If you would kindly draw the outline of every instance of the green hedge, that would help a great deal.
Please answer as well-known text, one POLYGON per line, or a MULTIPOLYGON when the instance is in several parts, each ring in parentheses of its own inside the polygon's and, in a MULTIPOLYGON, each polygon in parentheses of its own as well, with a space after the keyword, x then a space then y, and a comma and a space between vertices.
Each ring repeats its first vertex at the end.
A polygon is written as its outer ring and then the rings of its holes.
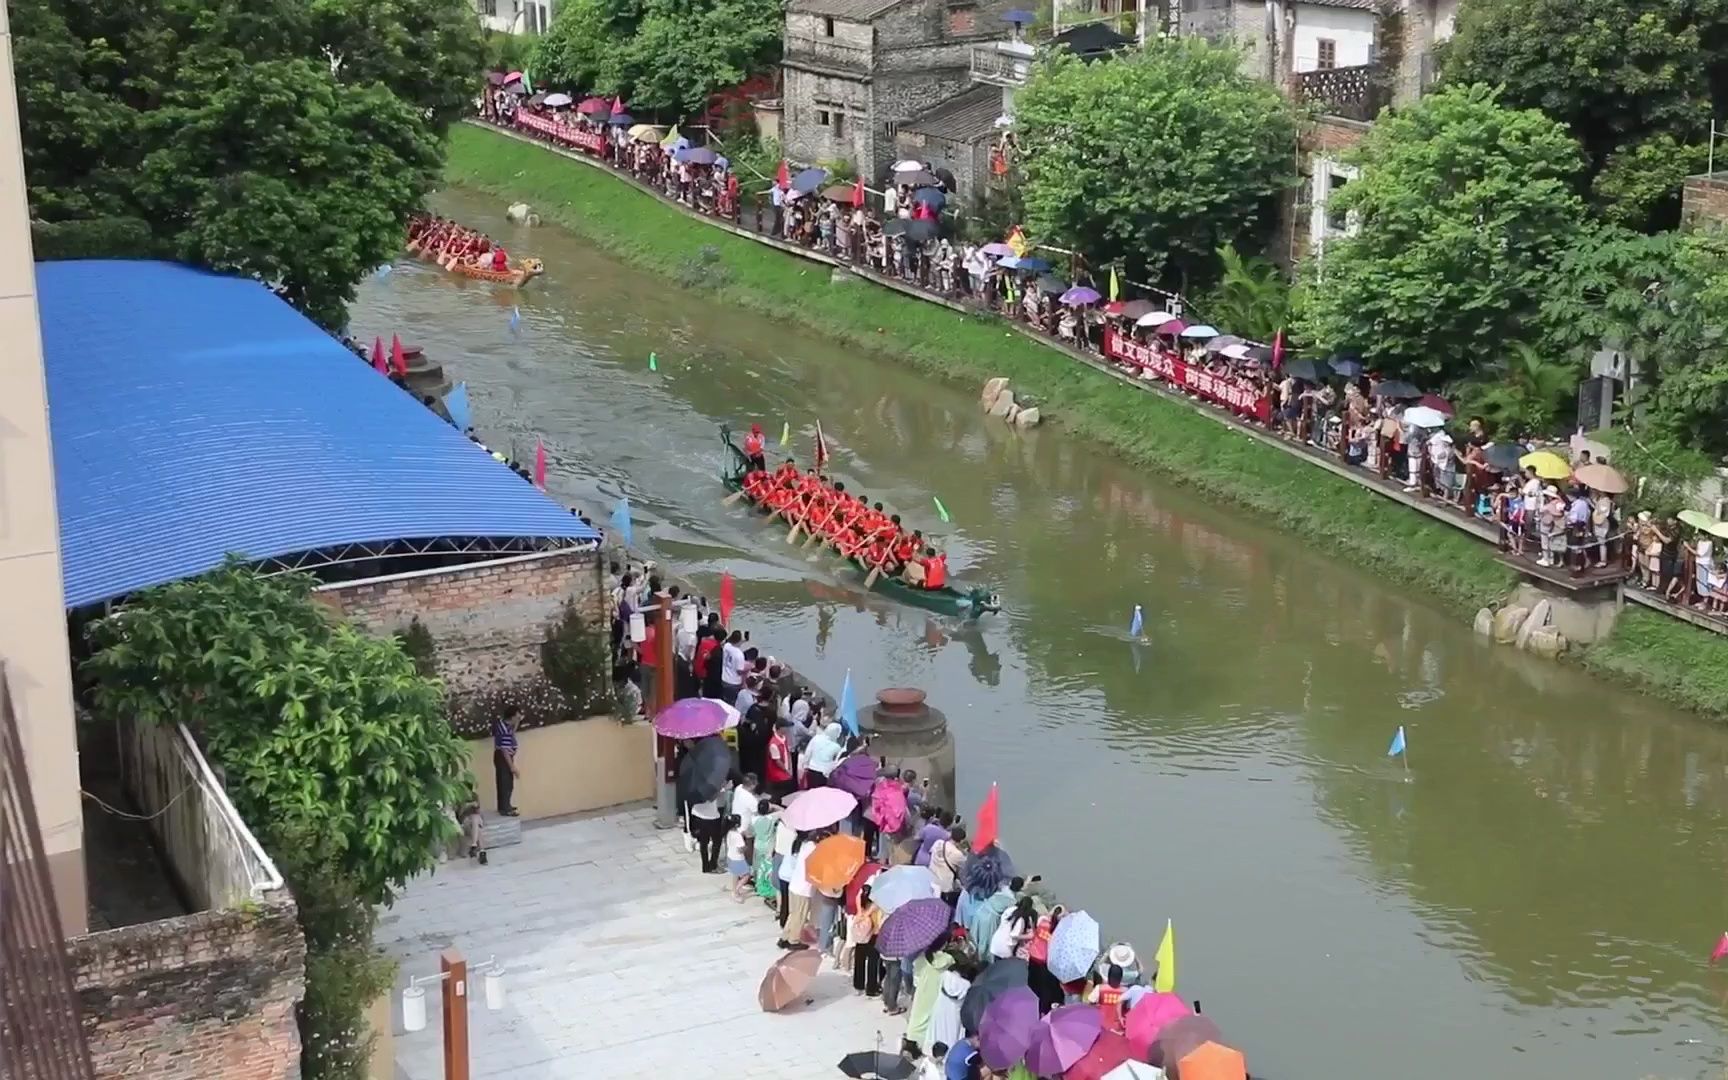
POLYGON ((34 258, 39 261, 109 258, 130 259, 147 259, 163 257, 163 250, 146 222, 138 218, 116 217, 109 218, 55 222, 32 221, 31 229, 34 258))

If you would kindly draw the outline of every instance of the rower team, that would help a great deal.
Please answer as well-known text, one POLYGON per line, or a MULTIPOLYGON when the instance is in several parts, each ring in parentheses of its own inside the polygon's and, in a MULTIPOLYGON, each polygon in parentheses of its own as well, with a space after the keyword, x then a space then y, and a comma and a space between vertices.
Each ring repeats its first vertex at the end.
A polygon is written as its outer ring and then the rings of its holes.
POLYGON ((489 261, 491 270, 504 273, 510 268, 506 249, 496 245, 482 232, 465 228, 457 223, 434 215, 417 215, 408 222, 408 241, 424 256, 446 265, 454 261, 481 268, 489 261))
POLYGON ((742 485, 747 498, 836 548, 843 555, 880 574, 901 576, 908 585, 928 590, 941 590, 947 584, 947 556, 926 545, 921 531, 902 529, 900 516, 886 513, 882 504, 848 492, 842 482, 827 483, 816 472, 802 473, 789 458, 771 473, 766 468, 761 427, 754 424, 744 446, 748 465, 742 485))

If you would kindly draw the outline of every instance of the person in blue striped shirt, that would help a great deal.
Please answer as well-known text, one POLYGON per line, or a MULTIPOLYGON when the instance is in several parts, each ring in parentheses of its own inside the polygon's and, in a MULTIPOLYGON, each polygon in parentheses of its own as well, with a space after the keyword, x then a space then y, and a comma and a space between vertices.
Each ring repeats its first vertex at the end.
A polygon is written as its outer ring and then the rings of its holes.
POLYGON ((519 706, 511 705, 504 710, 503 714, 492 721, 491 728, 494 750, 493 758, 498 802, 498 811, 501 815, 511 817, 519 816, 512 799, 516 779, 519 777, 517 727, 519 720, 519 706))

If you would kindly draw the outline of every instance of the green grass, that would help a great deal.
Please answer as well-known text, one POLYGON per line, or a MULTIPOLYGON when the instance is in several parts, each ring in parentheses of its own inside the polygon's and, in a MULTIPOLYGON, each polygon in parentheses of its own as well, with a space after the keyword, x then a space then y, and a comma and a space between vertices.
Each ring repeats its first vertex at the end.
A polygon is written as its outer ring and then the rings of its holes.
MULTIPOLYGON (((1417 589, 1465 618, 1507 594, 1516 576, 1494 560, 1492 549, 1463 532, 1389 505, 1385 498, 1155 394, 1138 391, 1014 332, 995 319, 966 314, 862 284, 833 287, 826 268, 689 220, 687 216, 603 171, 573 163, 547 150, 462 124, 452 132, 446 174, 448 181, 531 204, 540 214, 630 264, 689 281, 691 265, 705 248, 715 251, 721 272, 700 274, 715 295, 733 304, 797 323, 971 389, 993 376, 1009 377, 1017 393, 1033 397, 1050 423, 1115 449, 1123 457, 1218 500, 1235 504, 1345 560, 1417 589)), ((1642 609, 1628 609, 1615 635, 1586 654, 1586 666, 1708 715, 1728 716, 1728 639, 1642 609)))

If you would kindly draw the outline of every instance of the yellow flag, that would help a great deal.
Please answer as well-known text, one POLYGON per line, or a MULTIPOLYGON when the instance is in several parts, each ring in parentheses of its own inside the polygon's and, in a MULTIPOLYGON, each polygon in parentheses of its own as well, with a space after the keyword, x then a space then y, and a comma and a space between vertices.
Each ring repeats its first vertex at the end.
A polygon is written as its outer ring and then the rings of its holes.
POLYGON ((780 439, 780 446, 783 448, 788 446, 790 442, 790 436, 789 421, 783 421, 783 427, 780 439))
POLYGON ((1115 303, 1120 297, 1120 290, 1118 276, 1115 267, 1112 266, 1109 279, 1109 300, 1115 303))
POLYGON ((668 133, 662 140, 660 145, 664 149, 669 150, 676 145, 681 136, 676 124, 674 124, 668 133))
POLYGON ((1020 227, 1016 225, 1011 230, 1005 242, 1012 248, 1016 257, 1024 257, 1031 247, 1020 227))
POLYGON ((1173 920, 1167 920, 1166 930, 1156 953, 1156 972, 1154 980, 1154 989, 1159 992, 1173 992, 1176 984, 1176 965, 1173 920))

